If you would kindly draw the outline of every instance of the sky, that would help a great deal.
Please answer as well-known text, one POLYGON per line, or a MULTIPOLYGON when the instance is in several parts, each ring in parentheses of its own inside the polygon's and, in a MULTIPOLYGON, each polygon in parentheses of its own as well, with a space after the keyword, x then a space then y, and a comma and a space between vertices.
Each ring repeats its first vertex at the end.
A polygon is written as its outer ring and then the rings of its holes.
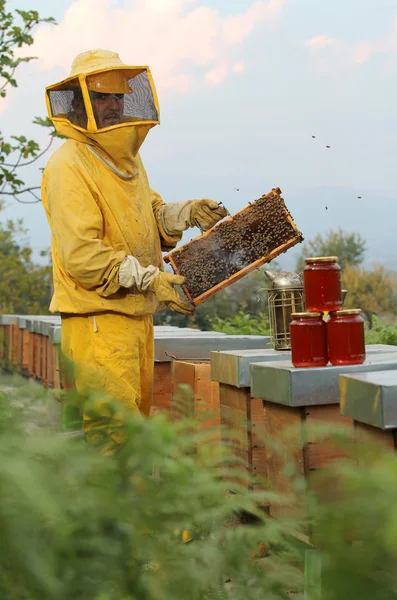
MULTIPOLYGON (((360 233, 367 243, 366 267, 378 263, 396 271, 397 198, 397 0, 74 0, 57 0, 56 4, 43 0, 8 0, 7 9, 38 10, 42 17, 53 16, 58 25, 40 25, 35 31, 35 45, 21 52, 38 58, 17 68, 18 88, 10 90, 6 99, 0 101, 0 127, 4 135, 26 135, 46 144, 45 130, 30 123, 35 116, 45 116, 44 88, 68 75, 73 58, 79 53, 96 47, 116 51, 127 65, 148 64, 152 70, 161 106, 161 124, 150 132, 140 152, 151 184, 166 202, 206 197, 222 201, 232 214, 275 187, 281 187, 285 202, 306 240, 335 228, 360 233)), ((10 199, 1 215, 3 219, 23 217, 36 254, 50 245, 50 231, 41 204, 21 205, 10 199)), ((30 185, 40 184, 40 169, 50 157, 50 152, 26 171, 25 180, 30 185)), ((281 266, 293 270, 299 246, 282 255, 281 266)), ((185 242, 199 233, 194 229, 183 234, 185 242)))

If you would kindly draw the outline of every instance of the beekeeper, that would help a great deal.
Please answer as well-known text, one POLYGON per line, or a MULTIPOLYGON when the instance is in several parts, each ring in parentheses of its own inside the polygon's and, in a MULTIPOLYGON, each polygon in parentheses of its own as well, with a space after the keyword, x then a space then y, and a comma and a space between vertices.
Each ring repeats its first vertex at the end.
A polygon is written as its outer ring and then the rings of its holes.
MULTIPOLYGON (((158 308, 167 307, 190 316, 195 308, 177 293, 173 286, 183 283, 183 278, 164 272, 161 251, 173 249, 187 228, 197 225, 206 231, 226 215, 226 211, 217 202, 205 199, 165 204, 151 186, 138 152, 150 129, 159 123, 159 106, 150 70, 146 67, 126 66, 116 53, 104 50, 94 50, 78 55, 73 62, 69 77, 45 90, 49 115, 57 131, 68 139, 50 158, 43 173, 42 200, 52 232, 52 246, 54 294, 50 307, 51 312, 60 312, 62 319, 62 351, 75 364, 75 383, 78 390, 86 388, 100 391, 143 415, 149 415, 152 393, 154 346, 152 315, 158 308)), ((84 426, 86 430, 96 425, 85 416, 84 426)))

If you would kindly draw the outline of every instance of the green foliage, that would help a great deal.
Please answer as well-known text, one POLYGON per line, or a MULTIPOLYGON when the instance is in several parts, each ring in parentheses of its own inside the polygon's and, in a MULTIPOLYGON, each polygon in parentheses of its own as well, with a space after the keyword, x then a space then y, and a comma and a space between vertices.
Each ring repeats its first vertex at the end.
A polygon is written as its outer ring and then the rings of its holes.
POLYGON ((6 10, 6 0, 0 0, 0 20, 1 24, 0 33, 0 77, 3 81, 0 87, 0 97, 5 97, 7 84, 17 88, 17 82, 13 76, 17 67, 23 62, 30 62, 34 57, 15 57, 15 49, 26 45, 29 46, 33 44, 32 31, 37 24, 44 22, 55 23, 53 18, 42 19, 37 11, 32 10, 28 11, 24 11, 16 9, 14 14, 6 10), (20 16, 18 21, 16 15, 20 16))
MULTIPOLYGON (((46 313, 51 293, 51 266, 36 265, 32 259, 32 251, 26 240, 26 232, 23 228, 22 221, 8 221, 0 225, 0 313, 39 314, 46 313)), ((5 98, 8 86, 17 87, 17 82, 14 76, 16 70, 21 63, 31 61, 34 57, 15 57, 15 50, 33 44, 32 34, 35 27, 41 22, 55 23, 52 18, 42 19, 36 10, 25 11, 21 10, 7 11, 5 0, 0 0, 0 96, 5 98)), ((47 148, 42 150, 37 142, 28 139, 23 135, 13 135, 6 141, 0 130, 0 211, 3 207, 2 197, 11 196, 20 202, 30 202, 21 199, 22 194, 27 194, 33 198, 33 202, 41 202, 37 192, 39 185, 26 188, 21 173, 22 168, 35 162, 51 145, 54 133, 50 134, 51 138, 47 148)), ((36 118, 35 123, 47 127, 53 127, 49 119, 36 118)))
MULTIPOLYGON (((302 588, 302 574, 297 565, 302 562, 301 551, 286 532, 285 525, 263 521, 256 526, 236 527, 236 512, 242 508, 258 515, 254 499, 241 490, 239 495, 229 495, 203 439, 192 435, 193 422, 186 420, 174 426, 161 415, 149 420, 126 416, 123 426, 108 425, 106 435, 124 434, 126 442, 112 456, 102 456, 100 450, 79 439, 71 439, 31 427, 36 417, 32 407, 31 414, 25 409, 23 423, 31 425, 28 435, 14 418, 3 417, 0 439, 0 524, 2 535, 0 558, 0 597, 4 600, 138 600, 239 600, 287 600, 287 592, 302 588), (272 556, 251 558, 259 543, 274 544, 272 556), (196 537, 190 544, 182 544, 177 531, 183 528, 192 531, 196 537)), ((0 409, 0 415, 9 400, 4 392, 0 409)), ((120 408, 110 403, 106 407, 111 415, 120 408)), ((18 394, 23 398, 26 389, 19 387, 18 394)))
POLYGON ((21 220, 15 221, 9 220, 4 224, 0 223, 0 314, 46 314, 51 297, 52 276, 50 265, 38 265, 32 261, 32 250, 26 240, 27 231, 23 228, 21 220))
POLYGON ((343 270, 347 264, 353 267, 361 264, 363 260, 366 249, 366 243, 359 233, 347 233, 340 228, 336 231, 330 230, 325 235, 317 234, 314 239, 304 243, 302 247, 301 252, 297 260, 296 271, 301 273, 305 264, 303 259, 314 256, 337 256, 339 264, 343 270))
MULTIPOLYGON (((285 491, 283 495, 269 491, 254 495, 234 484, 237 494, 230 495, 208 441, 212 435, 195 434, 195 422, 185 418, 173 425, 160 415, 148 420, 129 416, 111 401, 101 407, 124 421, 108 421, 104 436, 124 436, 124 441, 113 454, 104 456, 102 439, 95 445, 53 433, 44 425, 47 394, 14 378, 0 381, 0 524, 2 535, 0 558, 0 597, 5 600, 167 600, 280 600, 302 599, 304 558, 308 547, 298 535, 312 530, 318 554, 313 557, 321 564, 321 581, 312 579, 311 599, 339 600, 349 598, 392 600, 396 596, 397 456, 386 452, 383 445, 372 445, 360 436, 360 443, 351 444, 351 431, 334 426, 310 427, 310 440, 321 448, 332 440, 332 449, 342 449, 346 458, 330 462, 310 474, 310 488, 287 457, 292 431, 280 430, 277 440, 266 440, 267 447, 280 456, 279 469, 285 491), (287 507, 289 516, 270 517, 256 507, 258 502, 287 507), (195 534, 190 544, 182 544, 176 532, 184 527, 195 534), (242 510, 257 516, 255 526, 237 517, 242 510), (292 507, 300 504, 309 517, 303 518, 292 507)), ((95 415, 96 399, 87 399, 86 410, 95 415)))
MULTIPOLYGON (((24 135, 14 135, 7 141, 0 131, 0 196, 12 196, 21 203, 40 202, 40 197, 36 194, 40 186, 26 187, 20 175, 20 169, 34 162, 47 151, 56 135, 50 120, 37 117, 34 122, 42 126, 51 127, 50 141, 46 149, 41 150, 39 145, 33 140, 28 140, 24 135), (20 199, 22 194, 27 194, 34 199, 29 201, 20 199)), ((33 30, 40 22, 55 23, 53 18, 41 18, 38 12, 34 10, 27 11, 17 10, 13 12, 7 11, 5 0, 0 0, 0 99, 6 96, 8 86, 17 87, 17 81, 14 76, 16 70, 21 63, 33 60, 33 56, 15 57, 15 50, 22 47, 33 45, 33 30)))
POLYGON ((345 304, 345 308, 361 308, 368 322, 370 329, 372 326, 374 315, 397 315, 397 277, 396 273, 387 270, 381 265, 374 266, 371 270, 347 265, 343 273, 342 278, 343 285, 348 291, 345 304))
POLYGON ((389 324, 384 324, 381 319, 374 316, 373 319, 373 327, 365 331, 366 344, 378 344, 397 345, 397 327, 389 324))
POLYGON ((261 314, 257 317, 255 317, 245 311, 243 307, 239 312, 232 317, 227 319, 223 319, 217 316, 210 321, 212 331, 222 332, 227 334, 242 335, 270 335, 269 321, 267 315, 261 314))
POLYGON ((395 500, 397 489, 397 460, 395 455, 388 453, 381 447, 370 452, 368 445, 365 468, 359 469, 353 461, 339 466, 336 472, 337 484, 331 498, 327 501, 318 500, 313 508, 316 513, 318 535, 318 544, 322 552, 322 598, 329 600, 339 600, 346 598, 356 598, 362 600, 393 600, 397 593, 397 581, 395 573, 396 550, 396 532, 397 514, 395 500))

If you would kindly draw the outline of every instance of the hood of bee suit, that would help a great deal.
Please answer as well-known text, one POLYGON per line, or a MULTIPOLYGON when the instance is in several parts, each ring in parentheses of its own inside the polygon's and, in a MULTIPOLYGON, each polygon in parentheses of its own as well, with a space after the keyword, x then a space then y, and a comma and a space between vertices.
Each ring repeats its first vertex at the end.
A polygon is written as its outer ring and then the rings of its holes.
POLYGON ((116 53, 100 49, 81 53, 74 59, 69 77, 46 88, 46 101, 49 116, 59 134, 85 144, 111 168, 122 177, 130 178, 136 175, 137 154, 150 129, 159 123, 159 106, 155 88, 149 68, 145 66, 129 66, 124 64, 116 53))

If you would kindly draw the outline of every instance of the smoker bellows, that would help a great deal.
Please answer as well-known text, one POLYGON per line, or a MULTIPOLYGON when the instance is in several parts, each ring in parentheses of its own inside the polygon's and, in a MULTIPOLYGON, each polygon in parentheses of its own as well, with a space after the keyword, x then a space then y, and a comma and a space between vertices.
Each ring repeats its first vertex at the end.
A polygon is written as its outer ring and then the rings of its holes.
POLYGON ((297 228, 284 202, 279 188, 275 188, 239 212, 223 221, 209 231, 167 255, 164 260, 172 266, 174 272, 186 278, 184 289, 190 301, 196 305, 203 302, 216 293, 263 264, 269 262, 282 253, 303 240, 303 236, 297 228))

